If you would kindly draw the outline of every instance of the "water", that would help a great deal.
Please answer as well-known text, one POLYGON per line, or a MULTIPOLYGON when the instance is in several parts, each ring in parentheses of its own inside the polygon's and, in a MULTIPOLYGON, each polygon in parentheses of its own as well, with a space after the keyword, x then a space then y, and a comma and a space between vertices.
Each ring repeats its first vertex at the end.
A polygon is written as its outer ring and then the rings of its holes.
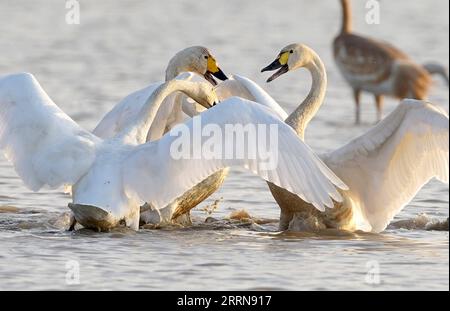
MULTIPOLYGON (((250 226, 243 223, 228 224, 224 219, 235 210, 245 209, 255 217, 277 219, 279 211, 264 182, 241 171, 234 171, 220 191, 194 212, 196 224, 192 228, 132 231, 122 230, 101 234, 82 230, 75 233, 65 232, 68 197, 60 191, 31 192, 25 188, 10 165, 0 156, 0 289, 110 289, 211 290, 279 289, 298 290, 315 289, 382 290, 402 289, 449 290, 449 232, 391 227, 382 234, 349 234, 330 232, 318 235, 277 233, 277 223, 250 226), (70 285, 65 281, 71 259, 79 262, 80 285, 70 285), (200 208, 222 197, 219 207, 212 215, 220 223, 204 224, 207 213, 200 208), (379 285, 371 273, 378 268, 380 273, 379 285)), ((363 126, 353 127, 353 104, 350 91, 338 73, 332 59, 331 42, 340 25, 338 1, 285 0, 282 4, 271 0, 229 1, 152 1, 81 1, 81 25, 66 25, 64 1, 1 0, 0 5, 0 20, 3 26, 0 37, 0 75, 23 71, 32 72, 57 104, 85 128, 92 129, 104 114, 125 95, 163 77, 165 66, 174 53, 187 46, 201 44, 211 49, 225 72, 247 76, 262 84, 266 77, 258 71, 274 59, 281 47, 293 42, 304 42, 315 49, 327 64, 329 84, 326 102, 308 130, 307 141, 318 152, 334 149, 368 129, 376 116, 371 97, 364 97, 363 126)), ((419 62, 435 60, 448 66, 449 50, 447 38, 449 33, 448 2, 440 0, 418 1, 382 1, 381 25, 367 25, 364 21, 364 1, 354 1, 355 27, 361 32, 393 42, 419 62)), ((449 190, 447 186, 431 181, 395 220, 410 223, 422 213, 427 213, 426 221, 444 221, 449 215, 449 190)), ((290 112, 306 95, 310 86, 310 78, 306 71, 298 71, 264 87, 290 112)), ((443 83, 437 81, 429 99, 448 110, 449 94, 443 83)), ((397 101, 389 100, 385 112, 393 110, 397 101)))

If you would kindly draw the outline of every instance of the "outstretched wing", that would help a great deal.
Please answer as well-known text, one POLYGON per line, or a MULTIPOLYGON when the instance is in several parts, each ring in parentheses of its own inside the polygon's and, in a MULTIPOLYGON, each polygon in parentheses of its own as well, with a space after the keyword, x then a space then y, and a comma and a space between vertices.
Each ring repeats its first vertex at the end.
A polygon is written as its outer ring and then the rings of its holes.
POLYGON ((176 127, 160 140, 142 145, 137 147, 123 164, 124 183, 129 194, 160 208, 220 169, 231 166, 239 166, 244 167, 265 179, 296 194, 319 209, 324 210, 325 206, 333 207, 332 198, 339 202, 341 198, 335 187, 347 188, 297 136, 295 132, 268 109, 256 103, 238 98, 230 98, 189 121, 176 127), (264 128, 263 135, 257 135, 258 143, 266 143, 267 149, 252 145, 255 137, 249 135, 247 141, 235 139, 233 132, 237 125, 247 126, 248 130, 264 128), (215 141, 214 147, 206 148, 207 142, 215 141), (275 134, 269 139, 265 134, 272 134, 276 127, 275 134), (180 152, 186 152, 187 157, 180 156, 180 152), (187 143, 181 147, 180 142, 184 142, 187 137, 187 143), (247 150, 239 156, 238 151, 247 150), (199 145, 197 138, 202 140, 199 145), (263 148, 268 154, 262 153, 263 148), (216 149, 217 153, 211 152, 216 149))
POLYGON ((256 102, 271 109, 280 119, 284 121, 288 116, 284 110, 269 94, 253 81, 245 77, 237 75, 233 75, 230 79, 220 83, 216 88, 219 99, 224 100, 230 97, 236 96, 239 97, 256 102))
POLYGON ((443 182, 448 183, 449 179, 449 120, 447 114, 428 102, 409 100, 404 100, 391 114, 366 134, 358 138, 341 148, 323 157, 324 162, 351 188, 346 194, 350 197, 355 207, 359 209, 370 230, 377 232, 383 231, 396 214, 400 212, 429 180, 436 178, 443 182))
POLYGON ((14 165, 16 171, 29 188, 36 191, 46 185, 52 188, 58 187, 64 184, 74 184, 89 168, 95 158, 95 144, 100 140, 79 126, 57 106, 52 101, 32 75, 24 73, 4 77, 0 79, 0 147, 6 156, 14 165))

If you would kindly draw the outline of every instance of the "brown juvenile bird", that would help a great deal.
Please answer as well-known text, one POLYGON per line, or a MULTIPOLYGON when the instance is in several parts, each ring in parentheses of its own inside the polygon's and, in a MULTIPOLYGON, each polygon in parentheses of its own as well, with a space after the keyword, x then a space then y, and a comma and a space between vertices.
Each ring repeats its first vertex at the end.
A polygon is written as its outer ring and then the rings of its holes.
POLYGON ((448 74, 444 67, 436 63, 421 65, 414 63, 405 53, 388 43, 354 34, 352 28, 350 0, 341 0, 343 12, 343 20, 341 32, 334 40, 334 57, 338 67, 344 77, 353 89, 356 106, 356 123, 360 124, 360 95, 362 91, 372 93, 375 97, 377 112, 377 121, 382 120, 383 96, 389 96, 400 99, 409 98, 423 100, 427 97, 431 84, 431 74, 441 74, 448 83, 448 74))

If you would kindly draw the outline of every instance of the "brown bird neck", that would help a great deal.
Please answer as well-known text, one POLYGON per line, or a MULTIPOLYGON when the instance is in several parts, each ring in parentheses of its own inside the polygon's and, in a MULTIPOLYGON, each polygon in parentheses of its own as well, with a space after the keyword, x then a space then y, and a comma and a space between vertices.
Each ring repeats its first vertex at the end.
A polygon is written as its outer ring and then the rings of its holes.
POLYGON ((341 34, 348 33, 350 33, 352 30, 352 14, 351 9, 350 0, 341 0, 342 7, 343 13, 342 25, 341 34))

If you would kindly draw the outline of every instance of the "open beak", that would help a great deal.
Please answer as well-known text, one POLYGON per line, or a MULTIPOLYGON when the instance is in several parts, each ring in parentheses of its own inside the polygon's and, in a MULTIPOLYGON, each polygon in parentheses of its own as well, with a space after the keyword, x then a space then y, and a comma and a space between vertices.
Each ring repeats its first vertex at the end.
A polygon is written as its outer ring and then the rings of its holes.
POLYGON ((280 59, 281 58, 277 58, 276 60, 266 67, 261 70, 261 72, 272 71, 279 69, 279 70, 270 77, 269 77, 267 81, 268 83, 271 82, 282 75, 288 72, 289 71, 289 67, 287 64, 283 65, 281 64, 280 59))
POLYGON ((202 102, 197 102, 197 103, 207 109, 211 108, 216 104, 214 103, 211 105, 210 103, 202 102))
POLYGON ((205 74, 204 75, 205 79, 209 82, 214 86, 218 85, 214 78, 215 77, 218 79, 223 81, 229 79, 219 67, 215 59, 210 55, 207 60, 207 69, 205 74))
POLYGON ((216 80, 213 78, 215 77, 218 79, 223 81, 229 79, 219 67, 218 67, 213 71, 208 70, 204 75, 204 78, 213 85, 216 86, 217 84, 216 80))
MULTIPOLYGON (((195 104, 196 103, 201 106, 205 108, 205 109, 209 109, 219 104, 221 102, 218 99, 213 102, 209 102, 204 100, 195 100, 195 104)), ((196 110, 198 111, 198 107, 196 110)))
POLYGON ((221 102, 217 100, 215 101, 211 104, 209 104, 201 105, 207 109, 211 108, 219 104, 221 102))

